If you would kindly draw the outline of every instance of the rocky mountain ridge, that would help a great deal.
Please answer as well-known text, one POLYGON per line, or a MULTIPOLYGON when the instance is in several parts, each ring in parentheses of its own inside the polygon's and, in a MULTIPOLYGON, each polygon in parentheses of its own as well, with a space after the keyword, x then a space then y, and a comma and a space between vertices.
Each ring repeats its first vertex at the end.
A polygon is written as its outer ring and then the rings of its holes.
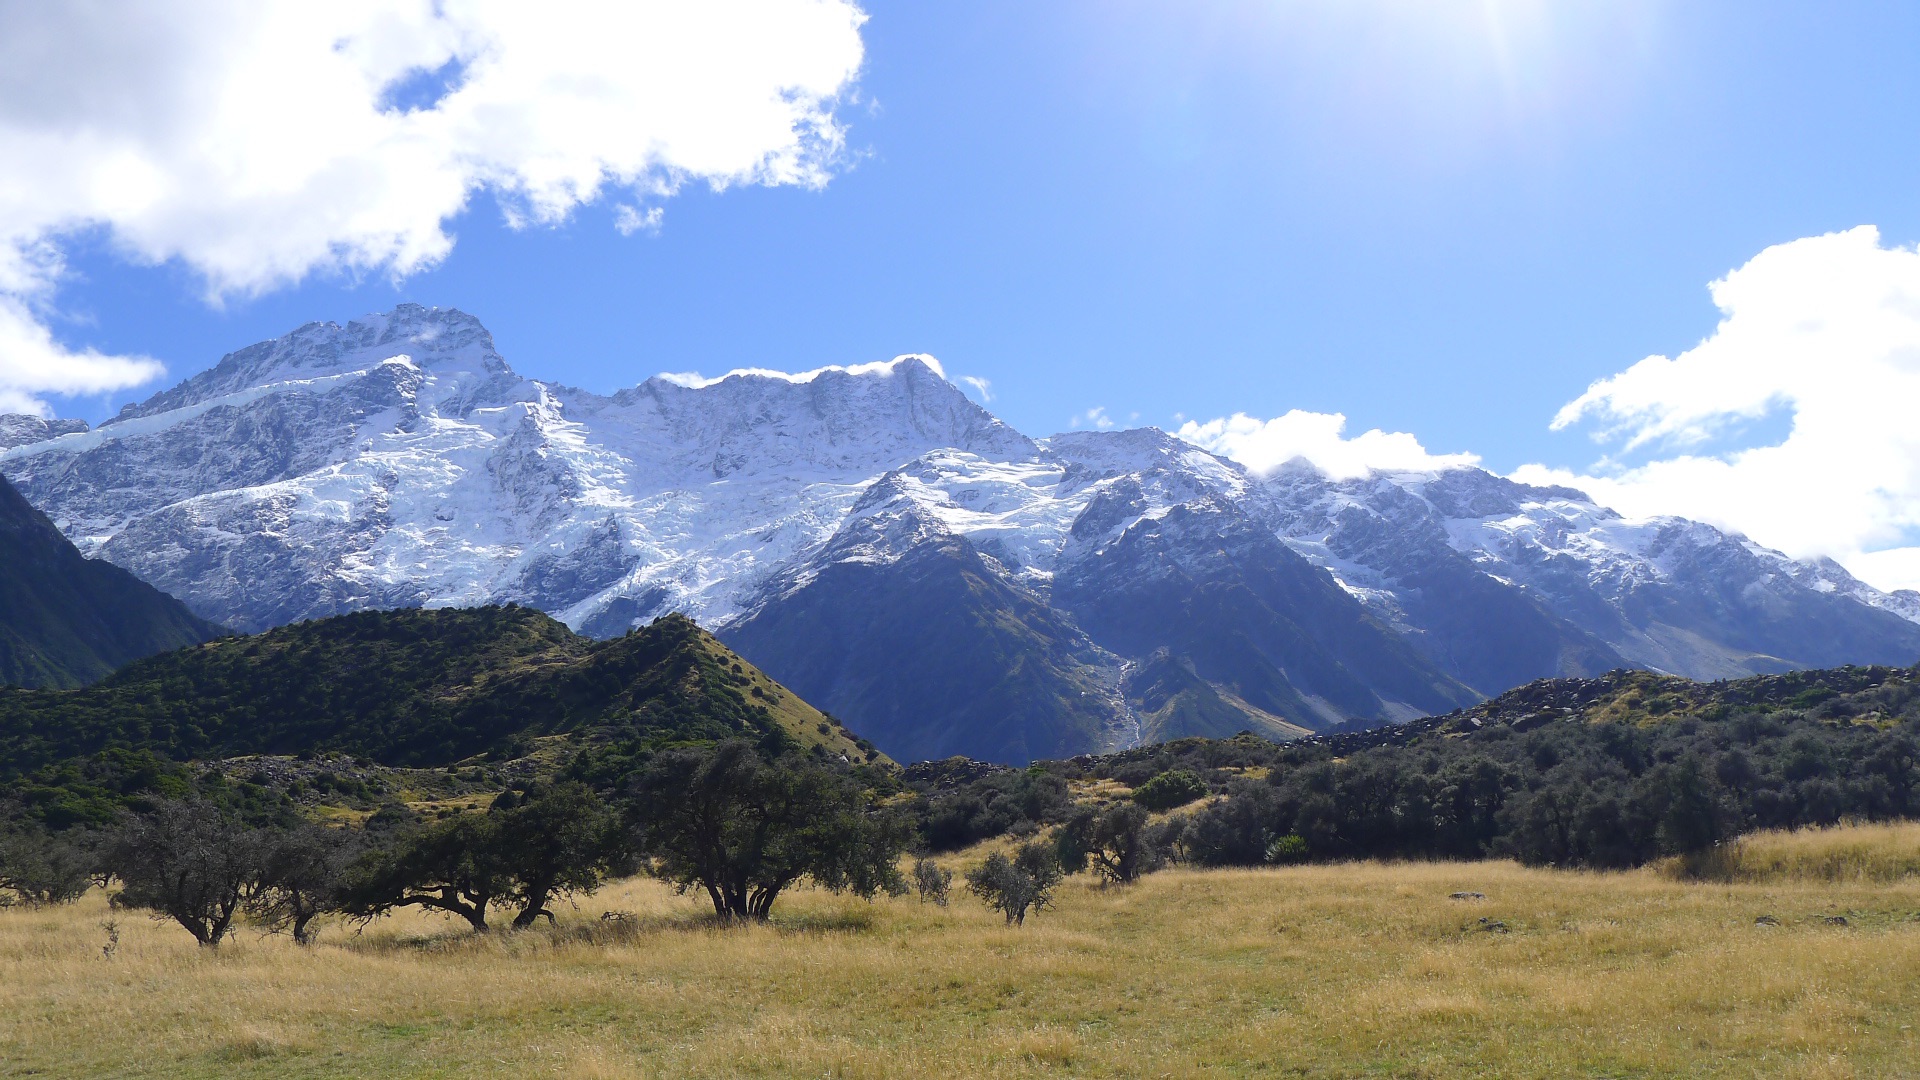
POLYGON ((611 637, 666 612, 688 613, 773 676, 904 760, 953 754, 1017 761, 1245 728, 1281 738, 1354 720, 1378 722, 1449 711, 1537 678, 1642 666, 1703 679, 1855 662, 1911 664, 1920 654, 1920 596, 1880 594, 1834 564, 1801 563, 1696 522, 1626 520, 1570 489, 1525 487, 1475 469, 1336 480, 1299 461, 1263 476, 1153 429, 1070 433, 1031 440, 971 402, 928 356, 794 374, 749 369, 716 379, 667 375, 607 396, 518 376, 471 315, 408 305, 344 325, 316 324, 244 350, 90 431, 56 432, 0 450, 0 468, 80 546, 185 599, 198 613, 248 631, 363 608, 515 602, 539 608, 592 636, 611 637))

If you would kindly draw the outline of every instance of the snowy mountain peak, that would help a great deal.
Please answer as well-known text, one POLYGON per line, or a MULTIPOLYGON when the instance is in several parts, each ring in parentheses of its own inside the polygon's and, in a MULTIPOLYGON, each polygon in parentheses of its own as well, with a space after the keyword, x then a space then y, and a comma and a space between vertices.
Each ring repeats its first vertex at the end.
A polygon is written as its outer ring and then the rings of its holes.
POLYGON ((346 324, 311 322, 283 336, 227 354, 213 367, 138 404, 128 405, 102 427, 178 409, 248 390, 372 369, 384 361, 402 356, 423 369, 470 372, 482 378, 514 376, 494 347, 492 337, 477 318, 459 310, 401 304, 391 312, 367 315, 346 324))
POLYGON ((869 477, 933 449, 950 448, 1024 460, 1038 455, 1035 444, 981 408, 945 378, 937 362, 930 357, 911 355, 880 363, 820 368, 796 374, 760 369, 740 369, 717 378, 682 375, 658 375, 599 404, 582 400, 582 407, 632 430, 648 430, 664 440, 659 453, 711 471, 715 479, 768 469, 840 474, 853 469, 869 477))

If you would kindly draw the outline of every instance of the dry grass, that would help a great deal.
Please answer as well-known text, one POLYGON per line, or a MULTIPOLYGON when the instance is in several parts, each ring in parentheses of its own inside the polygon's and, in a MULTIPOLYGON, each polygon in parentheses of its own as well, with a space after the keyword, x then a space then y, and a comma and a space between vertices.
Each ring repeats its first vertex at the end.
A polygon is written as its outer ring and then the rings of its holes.
POLYGON ((716 929, 693 900, 636 880, 592 898, 554 929, 476 939, 433 917, 396 918, 357 935, 335 926, 311 952, 246 934, 215 955, 201 953, 181 930, 122 915, 116 956, 101 956, 107 908, 98 893, 68 909, 0 911, 0 1076, 814 1077, 981 1076, 1884 1076, 1913 1074, 1920 995, 1920 882, 1788 881, 1759 884, 1686 884, 1651 871, 1612 875, 1545 872, 1488 862, 1159 873, 1128 889, 1099 890, 1082 877, 1063 890, 1058 909, 1012 931, 967 897, 942 910, 907 899, 868 904, 804 892, 784 901, 775 927, 716 929), (608 907, 634 913, 619 924, 597 918, 608 907), (1463 889, 1486 893, 1483 901, 1449 899, 1463 889))
POLYGON ((1920 879, 1920 821, 1876 824, 1859 824, 1820 829, 1768 831, 1749 835, 1699 857, 1669 860, 1660 866, 1661 872, 1676 879, 1727 882, 1890 883, 1920 879))

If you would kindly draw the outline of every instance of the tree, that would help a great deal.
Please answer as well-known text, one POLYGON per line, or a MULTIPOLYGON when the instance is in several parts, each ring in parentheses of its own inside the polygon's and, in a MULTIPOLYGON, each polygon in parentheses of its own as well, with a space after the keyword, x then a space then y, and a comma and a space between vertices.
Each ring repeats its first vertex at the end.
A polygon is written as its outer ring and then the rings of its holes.
MULTIPOLYGON (((28 829, 0 834, 0 892, 10 893, 17 902, 37 906, 65 903, 78 899, 94 882, 94 854, 87 843, 72 834, 56 834, 40 829, 28 829)), ((13 902, 1 896, 0 902, 13 902)))
POLYGON ((495 859, 506 868, 514 881, 513 898, 522 905, 512 924, 515 929, 524 929, 542 917, 554 921, 548 905, 558 897, 596 890, 611 871, 626 864, 627 847, 617 817, 588 786, 577 781, 568 781, 536 788, 523 797, 504 796, 493 812, 500 816, 493 840, 500 846, 495 859))
POLYGON ((262 875, 262 847, 257 833, 225 818, 216 808, 201 800, 160 802, 152 811, 128 819, 116 830, 106 849, 105 868, 123 884, 114 901, 119 906, 152 911, 156 919, 171 919, 193 934, 202 947, 217 948, 262 875))
POLYGON ((1705 770, 1697 757, 1686 755, 1673 762, 1660 765, 1643 777, 1636 793, 1655 825, 1655 839, 1661 851, 1671 854, 1687 854, 1706 850, 1727 837, 1732 831, 1733 815, 1713 777, 1705 770))
POLYGON ((733 740, 706 748, 669 751, 655 756, 631 782, 630 806, 642 852, 652 860, 654 873, 682 889, 703 888, 722 919, 765 920, 780 892, 805 877, 828 889, 870 898, 881 891, 905 892, 896 864, 907 838, 904 822, 869 806, 865 792, 843 773, 793 754, 769 763, 748 742, 733 740))
POLYGON ((952 871, 927 858, 919 858, 914 865, 914 882, 921 901, 934 903, 943 907, 948 904, 953 876, 952 871))
POLYGON ((488 932, 488 909, 497 904, 519 904, 512 926, 522 930, 543 917, 553 920, 549 906, 556 898, 597 888, 609 874, 630 863, 629 848, 617 817, 591 789, 577 781, 535 786, 524 794, 505 792, 485 813, 468 813, 422 826, 401 827, 396 838, 362 861, 341 896, 341 908, 359 919, 374 918, 398 907, 413 906, 448 912, 466 919, 476 932, 488 932))
POLYGON ((248 916, 272 932, 290 932, 296 944, 311 945, 310 927, 313 920, 343 903, 347 870, 362 849, 358 836, 345 829, 306 825, 264 836, 259 884, 243 905, 248 916))
MULTIPOLYGON (((1090 860, 1095 870, 1106 881, 1119 884, 1129 883, 1159 866, 1162 856, 1153 844, 1147 811, 1136 803, 1116 803, 1104 809, 1082 808, 1063 827, 1054 845, 1056 853, 1078 854, 1081 865, 1090 860)), ((1063 865, 1063 869, 1078 870, 1078 866, 1063 865)))
POLYGON ((464 813, 401 833, 393 842, 370 853, 358 863, 341 897, 340 909, 361 921, 377 917, 400 907, 415 906, 454 914, 466 920, 477 934, 488 932, 487 913, 489 906, 512 895, 516 883, 510 870, 499 860, 499 816, 485 813, 464 813))
POLYGON ((1046 845, 1030 842, 1018 848, 1012 860, 997 851, 966 875, 968 888, 991 908, 1002 913, 1009 924, 1022 925, 1029 911, 1037 912, 1051 906, 1053 893, 1062 878, 1062 870, 1052 850, 1046 845))

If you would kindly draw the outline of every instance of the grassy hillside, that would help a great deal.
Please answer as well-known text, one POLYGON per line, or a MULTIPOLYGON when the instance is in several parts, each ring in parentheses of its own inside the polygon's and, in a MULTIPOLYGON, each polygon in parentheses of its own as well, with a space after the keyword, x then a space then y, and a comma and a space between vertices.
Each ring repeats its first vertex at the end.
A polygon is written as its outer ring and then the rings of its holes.
POLYGON ((84 558, 44 515, 31 506, 4 478, 0 478, 0 684, 11 686, 74 687, 100 680, 122 664, 163 651, 202 642, 224 633, 223 629, 192 614, 183 604, 110 563, 84 558))
POLYGON ((402 916, 357 933, 331 926, 311 951, 246 933, 210 957, 179 929, 108 911, 99 892, 71 908, 0 911, 0 1075, 151 1077, 740 1077, 1060 1076, 1541 1077, 1583 1076, 1826 1077, 1906 1075, 1912 1069, 1913 1015, 1920 1006, 1920 880, 1685 884, 1650 870, 1610 874, 1526 869, 1501 863, 1362 863, 1286 869, 1164 872, 1122 889, 1071 879, 1054 909, 1013 930, 968 896, 943 909, 908 898, 867 903, 802 892, 766 927, 718 929, 700 913, 703 902, 642 879, 619 884, 560 914, 559 926, 478 939, 436 917, 402 916))
POLYGON ((513 606, 456 610, 365 612, 288 626, 250 637, 228 638, 141 661, 94 687, 74 691, 0 689, 0 777, 20 775, 51 763, 117 749, 149 751, 177 761, 255 755, 337 753, 388 766, 444 766, 484 753, 503 759, 523 756, 537 737, 566 734, 612 745, 651 745, 739 736, 776 740, 869 760, 867 745, 740 659, 686 618, 670 617, 611 641, 592 642, 538 611, 513 606))

